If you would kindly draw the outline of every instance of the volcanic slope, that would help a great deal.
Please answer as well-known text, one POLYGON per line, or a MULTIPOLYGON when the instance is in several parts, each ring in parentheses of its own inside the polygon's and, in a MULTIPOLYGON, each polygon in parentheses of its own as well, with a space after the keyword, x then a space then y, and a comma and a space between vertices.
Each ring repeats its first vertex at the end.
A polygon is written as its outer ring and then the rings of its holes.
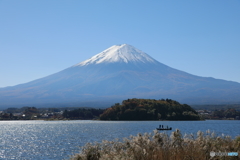
POLYGON ((77 106, 81 105, 93 107, 107 107, 116 102, 120 102, 124 99, 129 98, 153 98, 157 99, 166 98, 170 98, 178 101, 182 103, 199 104, 240 103, 240 83, 210 78, 195 76, 187 73, 167 66, 157 61, 145 53, 137 49, 130 45, 124 44, 122 45, 115 45, 94 56, 89 59, 64 70, 46 77, 23 84, 15 86, 2 88, 0 90, 0 107, 31 105, 38 106, 54 105, 61 106, 77 106))

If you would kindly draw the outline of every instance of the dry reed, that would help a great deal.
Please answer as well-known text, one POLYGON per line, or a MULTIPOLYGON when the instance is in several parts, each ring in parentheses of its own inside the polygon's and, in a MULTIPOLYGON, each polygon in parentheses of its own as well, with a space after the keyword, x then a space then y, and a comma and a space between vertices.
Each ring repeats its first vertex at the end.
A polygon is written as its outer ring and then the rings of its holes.
POLYGON ((86 144, 82 149, 81 153, 74 155, 70 160, 210 160, 234 160, 240 159, 239 155, 234 157, 226 156, 217 156, 211 157, 210 154, 211 151, 218 152, 236 152, 240 153, 240 137, 233 139, 229 136, 216 136, 213 132, 207 131, 204 133, 199 130, 196 137, 192 134, 182 136, 180 130, 177 129, 176 131, 172 132, 171 136, 165 133, 159 133, 156 129, 153 134, 149 133, 141 134, 136 135, 138 136, 130 136, 130 138, 126 138, 121 142, 116 140, 114 141, 104 141, 101 143, 89 144, 91 143, 86 144))

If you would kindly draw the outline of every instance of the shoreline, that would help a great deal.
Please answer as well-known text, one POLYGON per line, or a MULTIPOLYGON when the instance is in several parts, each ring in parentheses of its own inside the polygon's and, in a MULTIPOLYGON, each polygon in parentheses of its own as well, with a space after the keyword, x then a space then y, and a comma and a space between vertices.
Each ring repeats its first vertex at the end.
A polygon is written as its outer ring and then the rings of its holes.
POLYGON ((0 120, 0 122, 3 121, 101 121, 105 122, 103 121, 108 122, 122 122, 127 121, 132 122, 137 121, 135 122, 147 121, 151 122, 150 121, 156 122, 157 121, 161 122, 168 121, 168 122, 175 121, 187 121, 185 122, 192 121, 205 121, 218 120, 233 121, 240 121, 237 119, 213 119, 197 120, 104 120, 88 119, 29 119, 31 120, 26 119, 23 119, 19 120, 0 120))

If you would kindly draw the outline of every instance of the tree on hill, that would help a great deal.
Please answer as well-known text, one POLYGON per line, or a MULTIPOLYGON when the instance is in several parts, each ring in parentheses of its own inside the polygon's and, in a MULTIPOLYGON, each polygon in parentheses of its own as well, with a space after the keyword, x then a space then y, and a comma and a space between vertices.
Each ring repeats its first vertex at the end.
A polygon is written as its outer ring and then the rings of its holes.
POLYGON ((218 118, 236 118, 238 116, 239 118, 240 114, 240 111, 236 111, 238 110, 231 108, 227 108, 229 109, 223 110, 224 109, 218 110, 213 111, 213 117, 218 118))
POLYGON ((104 109, 96 109, 92 108, 92 109, 79 108, 79 109, 72 110, 70 111, 66 110, 64 111, 62 116, 65 118, 72 119, 93 119, 97 117, 99 117, 99 115, 103 113, 104 109))
POLYGON ((101 114, 100 119, 103 120, 199 120, 200 118, 195 110, 188 105, 186 104, 180 104, 179 102, 169 99, 164 100, 164 99, 159 100, 151 99, 138 99, 134 98, 132 99, 128 99, 123 101, 121 105, 117 103, 113 106, 105 110, 103 114, 101 114))

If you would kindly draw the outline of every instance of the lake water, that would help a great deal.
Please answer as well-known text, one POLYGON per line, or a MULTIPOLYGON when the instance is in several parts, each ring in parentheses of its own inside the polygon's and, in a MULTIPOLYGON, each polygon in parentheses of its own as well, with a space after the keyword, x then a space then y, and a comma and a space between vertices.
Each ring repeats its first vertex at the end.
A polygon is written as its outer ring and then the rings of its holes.
MULTIPOLYGON (((240 121, 220 120, 194 121, 94 121, 88 120, 90 121, 0 121, 0 159, 37 160, 54 160, 69 159, 70 156, 80 151, 79 147, 84 145, 89 142, 93 142, 97 141, 100 142, 103 140, 113 140, 117 138, 121 139, 124 137, 128 137, 131 135, 136 135, 139 133, 153 133, 153 130, 160 125, 167 125, 171 127, 175 130, 176 128, 180 129, 183 135, 186 134, 195 133, 200 130, 205 132, 207 130, 215 131, 216 135, 223 135, 221 134, 229 135, 233 138, 240 134, 240 121)), ((171 131, 166 131, 167 133, 171 133, 171 131)))

